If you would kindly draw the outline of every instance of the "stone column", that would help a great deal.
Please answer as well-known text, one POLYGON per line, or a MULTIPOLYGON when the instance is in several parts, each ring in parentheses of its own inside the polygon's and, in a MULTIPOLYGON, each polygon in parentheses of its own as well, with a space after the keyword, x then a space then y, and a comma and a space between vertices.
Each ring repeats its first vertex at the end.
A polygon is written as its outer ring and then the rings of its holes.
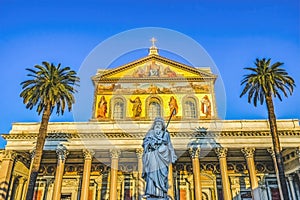
POLYGON ((200 155, 200 147, 196 146, 197 147, 191 147, 189 148, 189 152, 191 156, 193 169, 194 179, 194 188, 195 200, 202 200, 202 191, 201 182, 200 165, 199 157, 200 155))
POLYGON ((291 196, 292 196, 292 200, 297 200, 295 192, 294 183, 293 179, 293 175, 291 173, 289 176, 288 174, 288 179, 290 188, 291 196))
POLYGON ((95 180, 95 181, 97 184, 97 199, 95 200, 101 200, 101 196, 102 182, 102 175, 98 176, 95 180))
POLYGON ((50 183, 51 184, 52 184, 54 180, 53 178, 46 178, 45 192, 43 198, 43 200, 47 200, 48 199, 48 195, 50 195, 49 192, 50 194, 49 190, 50 183))
POLYGON ((3 197, 3 199, 6 199, 9 193, 9 186, 13 168, 15 159, 16 159, 16 154, 14 151, 8 150, 3 150, 2 153, 2 161, 0 167, 0 186, 1 190, 0 191, 0 197, 3 197))
POLYGON ((174 198, 174 190, 173 175, 173 166, 171 162, 169 165, 168 179, 168 183, 169 187, 167 195, 168 194, 173 200, 174 198))
POLYGON ((300 147, 297 147, 296 150, 296 155, 298 158, 299 164, 300 162, 300 147))
POLYGON ((84 158, 84 166, 82 182, 81 190, 81 194, 80 199, 85 200, 89 199, 88 198, 89 191, 90 179, 90 173, 94 151, 85 149, 83 150, 84 158))
POLYGON ((57 156, 57 166, 55 176, 54 187, 53 191, 52 200, 60 200, 61 198, 61 192, 62 182, 64 170, 65 161, 68 154, 67 148, 62 145, 59 145, 56 150, 57 156))
POLYGON ((19 182, 16 193, 15 198, 17 200, 21 199, 24 187, 25 178, 24 177, 20 177, 22 178, 19 178, 19 182))
MULTIPOLYGON (((300 147, 297 147, 296 150, 296 157, 298 158, 298 162, 300 165, 300 147)), ((296 170, 298 171, 294 171, 295 175, 298 180, 297 181, 299 180, 300 182, 300 170, 296 170)), ((298 187, 296 189, 297 195, 298 195, 300 191, 299 192, 300 186, 300 185, 295 186, 298 187)))
POLYGON ((142 154, 143 156, 143 149, 141 148, 137 149, 136 148, 136 153, 138 160, 138 200, 141 200, 143 195, 144 195, 144 181, 142 177, 143 167, 142 154))
POLYGON ((26 199, 26 194, 27 192, 26 191, 28 183, 28 179, 26 179, 28 178, 24 179, 24 183, 23 190, 20 200, 21 198, 21 200, 26 199))
POLYGON ((117 180, 118 166, 118 161, 121 151, 116 149, 112 149, 110 150, 111 158, 111 163, 110 180, 110 198, 108 199, 113 200, 117 200, 117 184, 118 178, 117 180))
POLYGON ((226 200, 232 200, 232 197, 230 185, 227 168, 227 161, 226 156, 227 158, 227 153, 228 149, 226 148, 219 147, 215 149, 215 151, 217 155, 219 160, 221 173, 222 181, 222 185, 223 199, 226 200))
POLYGON ((26 182, 24 189, 24 195, 22 195, 26 197, 27 193, 30 183, 30 176, 32 171, 34 156, 35 158, 35 151, 36 145, 35 147, 36 142, 33 143, 34 145, 30 151, 29 149, 30 160, 29 173, 28 180, 26 182))
POLYGON ((12 175, 10 181, 8 192, 7 194, 8 198, 6 199, 11 199, 13 198, 16 191, 16 190, 18 183, 18 176, 16 175, 12 175))
POLYGON ((243 148, 241 150, 245 157, 247 164, 248 171, 250 178, 251 189, 252 195, 252 199, 257 200, 261 199, 260 198, 260 193, 258 185, 258 179, 257 179, 255 166, 254 157, 255 148, 247 147, 243 148))
POLYGON ((297 191, 295 191, 298 197, 300 196, 300 183, 299 185, 300 179, 300 170, 298 170, 294 172, 295 174, 294 180, 296 184, 295 185, 295 190, 297 191))
POLYGON ((280 180, 278 170, 276 159, 275 154, 275 152, 272 147, 270 148, 267 149, 267 150, 270 154, 272 158, 275 172, 278 186, 279 191, 280 195, 280 198, 283 199, 284 199, 283 196, 281 188, 280 180))

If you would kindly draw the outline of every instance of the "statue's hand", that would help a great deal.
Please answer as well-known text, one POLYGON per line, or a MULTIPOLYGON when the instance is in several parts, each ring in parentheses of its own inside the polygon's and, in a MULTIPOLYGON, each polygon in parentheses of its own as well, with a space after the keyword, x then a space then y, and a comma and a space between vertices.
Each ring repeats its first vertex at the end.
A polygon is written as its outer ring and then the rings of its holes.
POLYGON ((149 143, 147 150, 147 152, 150 152, 154 150, 155 148, 154 144, 149 143))
POLYGON ((158 139, 156 143, 160 145, 160 143, 161 145, 163 140, 162 139, 158 139))
POLYGON ((168 141, 164 139, 161 140, 163 144, 167 145, 168 143, 168 141))

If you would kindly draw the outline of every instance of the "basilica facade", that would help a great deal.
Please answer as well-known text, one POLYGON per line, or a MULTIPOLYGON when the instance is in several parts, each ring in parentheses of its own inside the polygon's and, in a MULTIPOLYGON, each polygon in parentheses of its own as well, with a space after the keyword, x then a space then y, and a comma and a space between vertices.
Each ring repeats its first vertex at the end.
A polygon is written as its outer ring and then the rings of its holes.
MULTIPOLYGON (((280 193, 276 170, 275 159, 268 120, 219 120, 215 91, 215 82, 218 78, 209 67, 194 67, 160 56, 157 47, 153 44, 149 49, 149 54, 137 60, 112 69, 99 69, 92 78, 94 89, 93 101, 92 118, 86 122, 50 122, 41 165, 36 185, 34 198, 38 200, 134 200, 143 199, 145 183, 142 178, 143 168, 142 157, 143 153, 142 142, 155 117, 159 116, 165 119, 178 160, 169 167, 169 195, 171 199, 192 200, 259 200, 280 200, 280 193)), ((1 135, 7 142, 5 149, 1 150, 0 161, 0 199, 15 200, 25 200, 32 155, 34 156, 34 146, 40 123, 21 123, 13 123, 10 133, 1 135)), ((298 119, 280 119, 277 121, 284 162, 286 179, 291 200, 300 199, 300 128, 298 119)))

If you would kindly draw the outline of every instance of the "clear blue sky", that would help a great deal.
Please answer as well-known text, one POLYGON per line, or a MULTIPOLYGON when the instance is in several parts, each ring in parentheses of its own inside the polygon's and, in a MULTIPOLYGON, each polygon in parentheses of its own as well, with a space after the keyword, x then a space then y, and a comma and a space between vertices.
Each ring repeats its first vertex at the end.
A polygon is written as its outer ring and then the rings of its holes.
MULTIPOLYGON (((300 5, 298 0, 235 0, 196 0, 180 1, 176 0, 126 1, 108 0, 104 1, 96 0, 71 0, 60 1, 54 0, 38 0, 34 1, 0 0, 0 48, 1 74, 0 85, 1 89, 0 118, 0 133, 9 133, 12 122, 35 122, 40 121, 40 117, 32 110, 26 110, 19 95, 21 90, 20 82, 27 79, 25 68, 29 68, 44 61, 60 63, 64 66, 70 66, 77 71, 86 57, 97 45, 113 35, 130 29, 146 27, 159 27, 174 30, 189 36, 202 45, 214 61, 220 72, 226 89, 227 103, 226 119, 267 119, 265 105, 256 107, 247 103, 247 98, 238 98, 241 91, 240 81, 246 72, 242 67, 252 67, 255 58, 270 58, 274 61, 284 62, 284 68, 295 79, 297 86, 292 97, 286 98, 281 102, 275 101, 277 118, 283 119, 300 118, 300 109, 298 104, 300 97, 300 63, 300 5)), ((53 115, 51 121, 73 121, 73 114, 68 112, 63 116, 57 117, 53 115)), ((0 148, 4 148, 5 142, 0 138, 0 148)))

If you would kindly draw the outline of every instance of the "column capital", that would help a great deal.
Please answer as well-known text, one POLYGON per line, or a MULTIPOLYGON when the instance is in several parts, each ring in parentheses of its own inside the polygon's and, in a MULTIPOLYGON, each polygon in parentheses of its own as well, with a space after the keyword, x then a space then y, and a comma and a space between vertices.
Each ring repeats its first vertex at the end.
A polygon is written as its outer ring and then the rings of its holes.
POLYGON ((142 148, 138 148, 137 150, 136 148, 136 154, 138 159, 141 159, 143 155, 144 150, 142 148))
POLYGON ((99 176, 94 179, 97 184, 100 185, 102 184, 102 178, 103 178, 101 174, 100 176, 99 176))
POLYGON ((273 148, 274 147, 269 147, 268 150, 267 148, 268 154, 269 152, 273 159, 274 157, 275 159, 275 152, 273 148))
POLYGON ((293 177, 294 179, 293 174, 290 174, 285 177, 287 177, 289 181, 293 181, 293 177))
POLYGON ((11 150, 4 150, 0 153, 2 153, 2 158, 0 159, 5 160, 15 160, 17 156, 17 153, 15 151, 11 150))
POLYGON ((69 153, 67 150, 67 149, 63 144, 62 146, 61 144, 57 146, 56 151, 57 156, 58 160, 62 160, 64 161, 69 153))
POLYGON ((19 183, 22 184, 26 181, 27 181, 27 178, 25 177, 20 177, 19 179, 19 183))
POLYGON ((110 149, 110 155, 112 159, 118 159, 121 153, 122 152, 118 149, 110 149))
POLYGON ((36 151, 35 148, 32 148, 29 152, 29 153, 31 160, 34 159, 36 151))
POLYGON ((31 159, 34 159, 36 151, 36 141, 32 142, 32 145, 30 149, 29 148, 29 152, 31 159))
POLYGON ((254 156, 255 148, 253 147, 245 147, 241 149, 242 152, 246 158, 253 157, 254 156))
POLYGON ((88 149, 84 149, 83 151, 83 155, 85 160, 92 160, 93 157, 95 153, 93 150, 88 149))
POLYGON ((297 147, 296 149, 296 153, 299 159, 300 157, 300 147, 297 147))
POLYGON ((201 150, 199 146, 195 146, 193 147, 189 147, 189 152, 192 159, 197 158, 201 157, 200 156, 200 150, 201 150))
POLYGON ((215 152, 220 160, 221 157, 222 158, 226 158, 228 150, 227 148, 221 147, 217 147, 216 149, 215 147, 215 152))

